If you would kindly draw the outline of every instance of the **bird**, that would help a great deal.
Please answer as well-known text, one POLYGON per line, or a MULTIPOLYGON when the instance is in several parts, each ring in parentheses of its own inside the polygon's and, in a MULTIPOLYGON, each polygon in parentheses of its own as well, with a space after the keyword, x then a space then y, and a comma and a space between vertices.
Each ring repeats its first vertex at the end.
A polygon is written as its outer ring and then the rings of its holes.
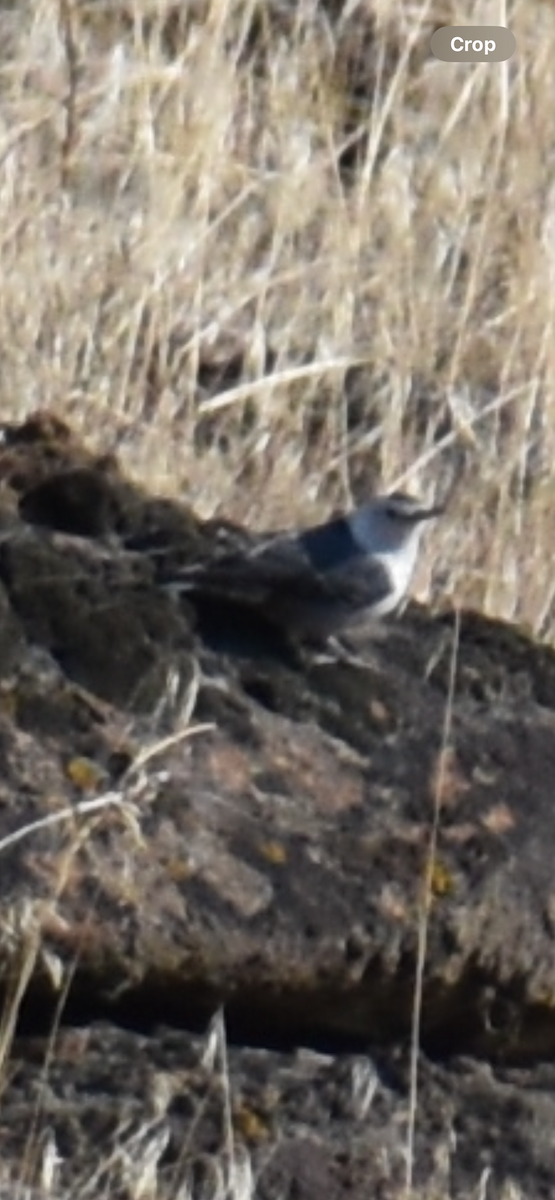
POLYGON ((218 598, 245 609, 262 613, 267 621, 289 632, 324 642, 372 619, 388 615, 399 607, 408 589, 416 563, 421 535, 427 522, 443 513, 445 507, 439 504, 426 505, 410 495, 397 491, 376 497, 346 514, 305 529, 257 535, 250 546, 222 553, 200 563, 161 575, 159 583, 175 594, 187 594, 200 612, 203 603, 218 598))

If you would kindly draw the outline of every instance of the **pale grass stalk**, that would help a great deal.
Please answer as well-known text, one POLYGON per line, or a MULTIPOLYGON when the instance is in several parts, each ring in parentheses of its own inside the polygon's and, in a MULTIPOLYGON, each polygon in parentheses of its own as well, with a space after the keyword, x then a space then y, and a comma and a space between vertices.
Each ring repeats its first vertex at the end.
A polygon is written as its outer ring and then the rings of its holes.
POLYGON ((127 1192, 132 1198, 155 1195, 152 1185, 156 1177, 157 1164, 166 1147, 170 1131, 158 1115, 144 1120, 138 1129, 133 1129, 124 1118, 114 1138, 114 1145, 101 1157, 97 1169, 86 1179, 79 1184, 78 1193, 80 1200, 95 1200, 95 1197, 109 1195, 115 1180, 125 1182, 127 1192))
POLYGON ((439 133, 437 148, 433 159, 430 165, 430 173, 433 168, 437 169, 440 163, 440 155, 458 125, 464 118, 469 119, 467 111, 473 99, 477 86, 482 81, 478 69, 470 72, 456 96, 450 110, 447 114, 439 133))
POLYGON ((522 398, 533 384, 533 380, 529 385, 518 387, 504 395, 497 397, 469 419, 464 425, 457 421, 455 429, 442 437, 438 442, 420 455, 391 485, 392 490, 400 488, 408 481, 417 476, 426 468, 443 454, 445 450, 454 445, 461 437, 471 443, 474 429, 485 418, 499 412, 508 405, 522 398))
MULTIPOLYGON (((49 1032, 37 1093, 23 1155, 23 1164, 31 1160, 34 1154, 34 1149, 39 1140, 40 1124, 43 1114, 43 1097, 46 1092, 49 1071, 55 1057, 56 1043, 60 1028, 63 1014, 69 993, 75 974, 79 957, 77 952, 71 963, 64 969, 62 974, 63 986, 58 989, 58 995, 55 1010, 49 1032)), ((43 1177, 48 1158, 46 1154, 43 1170, 43 1177)))
POLYGON ((460 639, 460 612, 457 608, 455 612, 447 692, 439 757, 439 764, 434 791, 433 812, 419 911, 417 954, 411 1030, 409 1112, 405 1156, 406 1169, 405 1178, 405 1196, 410 1200, 413 1188, 414 1155, 418 1100, 418 1063, 420 1048, 424 980, 427 952, 430 912, 433 901, 433 882, 437 859, 437 851, 443 796, 446 779, 446 763, 451 739, 456 678, 460 639))
POLYGON ((211 722, 206 722, 177 732, 160 739, 152 746, 139 753, 133 765, 138 768, 143 766, 157 756, 172 748, 190 737, 200 734, 213 731, 216 727, 215 723, 211 722))
POLYGON ((420 38, 422 28, 428 17, 432 6, 432 0, 424 0, 418 7, 415 21, 408 36, 404 37, 402 50, 398 63, 390 81, 381 105, 377 103, 372 106, 371 130, 368 149, 361 171, 358 193, 359 210, 365 203, 376 160, 383 141, 386 127, 391 115, 395 101, 404 81, 408 62, 412 51, 420 38))
POLYGON ((40 954, 41 933, 39 923, 34 920, 31 907, 24 909, 20 917, 20 934, 16 954, 11 964, 12 968, 8 974, 5 1000, 0 1021, 0 1091, 4 1089, 8 1081, 6 1065, 11 1048, 21 1004, 34 971, 40 954))
POLYGON ((461 357, 471 313, 476 301, 482 277, 482 264, 486 254, 488 237, 496 214, 497 202, 496 188, 502 165, 505 142, 506 129, 497 138, 493 165, 489 171, 488 202, 480 222, 477 243, 458 323, 455 344, 451 360, 448 387, 453 387, 461 370, 461 357))
MULTIPOLYGON (((100 796, 87 800, 80 801, 31 822, 1 839, 0 844, 0 853, 42 829, 73 820, 78 816, 89 816, 109 808, 117 808, 126 819, 135 825, 140 811, 132 801, 125 799, 125 790, 131 778, 152 759, 185 739, 215 729, 213 723, 204 723, 181 730, 176 733, 160 739, 153 745, 140 752, 129 767, 122 788, 105 792, 100 796)), ((138 783, 141 789, 146 785, 147 780, 143 779, 138 783)))
POLYGON ((203 1062, 206 1069, 215 1070, 218 1065, 223 1099, 223 1133, 224 1141, 219 1168, 222 1174, 223 1191, 221 1196, 234 1200, 252 1200, 254 1193, 254 1186, 250 1158, 245 1148, 236 1146, 233 1122, 231 1085, 229 1069, 224 1011, 220 1008, 213 1018, 210 1027, 203 1062))
POLYGON ((199 414, 203 415, 216 412, 280 386, 285 386, 303 379, 317 378, 336 371, 342 372, 355 365, 363 364, 369 361, 368 351, 364 354, 320 360, 306 365, 283 369, 261 379, 246 382, 200 403, 198 407, 199 414))
POLYGON ((82 816, 97 812, 110 807, 114 807, 134 817, 137 815, 137 811, 133 805, 123 799, 122 791, 109 791, 99 797, 79 802, 31 822, 1 839, 0 844, 0 853, 9 847, 23 840, 39 830, 56 825, 68 820, 74 820, 76 816, 82 816))

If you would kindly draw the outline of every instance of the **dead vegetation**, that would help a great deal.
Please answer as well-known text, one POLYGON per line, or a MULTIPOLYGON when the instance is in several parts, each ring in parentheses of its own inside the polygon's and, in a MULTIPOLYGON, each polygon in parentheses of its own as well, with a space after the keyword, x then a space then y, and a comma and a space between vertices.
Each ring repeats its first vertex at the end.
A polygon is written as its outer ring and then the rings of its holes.
POLYGON ((212 0, 185 6, 147 1, 45 0, 0 7, 2 120, 0 138, 2 412, 13 419, 43 404, 70 415, 100 448, 117 448, 131 472, 163 491, 188 494, 203 513, 224 512, 257 525, 309 521, 375 487, 403 480, 425 492, 453 488, 451 516, 433 542, 438 574, 424 568, 419 593, 439 592, 554 634, 551 546, 552 465, 555 439, 553 314, 555 253, 553 175, 555 148, 549 98, 553 91, 555 14, 541 4, 471 4, 465 20, 509 24, 518 42, 513 60, 489 67, 439 63, 427 49, 432 29, 454 19, 447 4, 390 2, 212 0))

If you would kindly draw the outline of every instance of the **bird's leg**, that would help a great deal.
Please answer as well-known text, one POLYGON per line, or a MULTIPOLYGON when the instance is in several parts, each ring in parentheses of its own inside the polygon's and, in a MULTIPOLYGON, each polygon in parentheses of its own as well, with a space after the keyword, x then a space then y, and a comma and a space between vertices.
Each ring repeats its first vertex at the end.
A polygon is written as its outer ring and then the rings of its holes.
POLYGON ((340 663, 362 669, 376 670, 376 662, 369 658, 362 657, 353 653, 349 646, 344 643, 340 637, 332 635, 326 639, 326 645, 331 653, 316 654, 311 660, 312 665, 320 666, 340 663))

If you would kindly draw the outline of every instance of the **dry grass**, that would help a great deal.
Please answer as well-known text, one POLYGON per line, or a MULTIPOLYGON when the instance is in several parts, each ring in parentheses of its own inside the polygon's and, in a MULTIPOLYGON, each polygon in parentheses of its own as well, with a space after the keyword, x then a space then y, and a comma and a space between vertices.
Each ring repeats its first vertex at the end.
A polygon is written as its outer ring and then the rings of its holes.
POLYGON ((442 568, 435 579, 427 565, 417 583, 421 594, 448 588, 459 600, 529 623, 550 637, 555 630, 551 556, 552 463, 555 450, 555 344, 552 334, 555 298, 555 143, 551 107, 555 69, 555 11, 531 0, 467 5, 466 18, 511 25, 518 51, 506 65, 439 64, 426 49, 433 26, 453 20, 447 3, 383 0, 337 3, 225 0, 179 6, 153 1, 24 0, 0 5, 2 125, 0 131, 1 409, 12 418, 45 403, 71 415, 94 442, 119 449, 128 470, 157 490, 189 496, 204 515, 220 510, 260 526, 310 520, 401 477, 428 493, 456 482, 451 511, 432 548, 442 568))

